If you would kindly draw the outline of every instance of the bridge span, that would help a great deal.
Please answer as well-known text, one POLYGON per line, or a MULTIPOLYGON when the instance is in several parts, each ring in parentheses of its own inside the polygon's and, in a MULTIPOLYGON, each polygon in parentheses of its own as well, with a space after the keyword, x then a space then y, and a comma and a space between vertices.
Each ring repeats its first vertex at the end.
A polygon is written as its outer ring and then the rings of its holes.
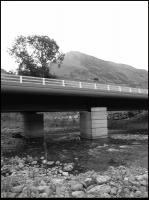
POLYGON ((103 135, 107 135, 107 123, 106 110, 121 110, 144 109, 148 109, 148 89, 136 88, 114 85, 103 84, 87 82, 65 80, 55 79, 50 79, 37 77, 21 76, 17 75, 1 74, 1 112, 23 112, 26 135, 30 135, 34 136, 43 129, 43 118, 42 114, 36 114, 36 112, 63 111, 81 111, 80 118, 80 126, 82 134, 82 137, 93 138, 97 138, 103 135))

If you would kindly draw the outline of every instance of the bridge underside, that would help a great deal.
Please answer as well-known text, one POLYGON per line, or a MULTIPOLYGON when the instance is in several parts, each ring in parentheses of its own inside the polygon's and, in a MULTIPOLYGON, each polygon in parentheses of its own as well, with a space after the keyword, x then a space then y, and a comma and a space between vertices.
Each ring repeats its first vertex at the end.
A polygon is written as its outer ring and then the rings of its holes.
POLYGON ((82 138, 94 139, 103 137, 107 136, 108 132, 107 127, 107 121, 106 114, 107 110, 131 110, 148 109, 148 99, 146 98, 125 97, 116 96, 118 97, 105 95, 99 96, 87 96, 62 94, 49 94, 41 93, 39 94, 35 93, 13 92, 8 93, 2 92, 1 97, 2 101, 1 102, 1 112, 22 112, 22 116, 24 127, 24 132, 26 137, 39 137, 43 136, 43 114, 38 114, 35 112, 45 112, 76 111, 80 111, 80 130, 82 138))
POLYGON ((52 112, 63 111, 90 111, 92 107, 106 107, 108 111, 109 110, 133 110, 144 109, 148 109, 148 99, 143 99, 139 98, 137 99, 125 97, 106 97, 103 96, 99 97, 93 97, 89 96, 89 97, 84 96, 52 95, 43 94, 19 93, 2 93, 1 96, 1 112, 47 112, 54 111, 52 112))

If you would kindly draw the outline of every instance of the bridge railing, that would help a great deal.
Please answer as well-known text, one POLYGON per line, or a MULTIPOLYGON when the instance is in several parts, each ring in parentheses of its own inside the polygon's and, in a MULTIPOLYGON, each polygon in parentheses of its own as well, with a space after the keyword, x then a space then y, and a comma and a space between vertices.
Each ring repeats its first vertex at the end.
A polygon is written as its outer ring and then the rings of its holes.
POLYGON ((44 85, 48 87, 52 86, 65 87, 81 88, 88 89, 92 89, 106 91, 112 91, 128 93, 133 93, 148 94, 148 89, 136 88, 122 86, 116 85, 110 85, 95 83, 84 82, 65 80, 55 79, 43 78, 39 77, 23 76, 8 74, 1 73, 1 81, 4 82, 18 83, 23 84, 33 84, 44 85))

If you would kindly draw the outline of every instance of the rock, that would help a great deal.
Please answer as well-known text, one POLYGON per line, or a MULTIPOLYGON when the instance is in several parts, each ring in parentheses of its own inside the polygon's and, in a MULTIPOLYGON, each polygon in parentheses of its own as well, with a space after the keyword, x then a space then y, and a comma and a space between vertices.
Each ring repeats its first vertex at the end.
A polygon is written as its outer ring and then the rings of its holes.
POLYGON ((48 162, 46 160, 42 160, 42 163, 45 164, 48 162))
POLYGON ((18 193, 13 192, 9 192, 9 196, 7 197, 11 198, 15 198, 17 194, 18 193))
POLYGON ((100 193, 101 194, 106 193, 110 193, 111 189, 111 187, 107 185, 103 184, 105 185, 98 185, 87 191, 87 193, 96 194, 100 193))
POLYGON ((54 161, 49 161, 48 160, 47 165, 51 165, 50 166, 54 164, 54 161))
POLYGON ((85 193, 82 191, 74 191, 73 193, 72 191, 72 196, 76 198, 81 198, 85 197, 85 193))
POLYGON ((38 186, 37 188, 40 193, 42 193, 48 190, 49 188, 49 186, 38 186))
POLYGON ((144 174, 143 176, 142 174, 143 179, 148 180, 148 174, 144 174))
POLYGON ((141 197, 142 194, 141 191, 136 191, 135 193, 135 197, 141 197))
POLYGON ((96 182, 91 178, 89 177, 85 179, 84 182, 86 186, 86 187, 90 187, 89 186, 94 184, 96 182))
POLYGON ((112 188, 111 189, 110 194, 115 195, 117 194, 117 189, 118 188, 114 187, 112 188))
POLYGON ((17 193, 23 192, 22 191, 24 187, 24 185, 18 185, 20 186, 16 186, 12 188, 12 192, 17 193))
POLYGON ((96 180, 97 184, 103 184, 109 182, 111 178, 109 176, 105 176, 99 175, 96 177, 96 180))
POLYGON ((52 181, 52 183, 56 185, 57 184, 62 184, 64 180, 65 179, 59 178, 53 178, 52 181))
POLYGON ((69 172, 73 170, 74 166, 74 164, 73 163, 69 163, 65 165, 63 169, 64 171, 69 172))
POLYGON ((110 195, 108 193, 104 193, 100 195, 102 196, 100 197, 105 198, 110 198, 110 195))
POLYGON ((41 180, 40 185, 43 186, 48 185, 44 182, 46 181, 41 180))
POLYGON ((80 183, 75 182, 71 184, 71 190, 74 191, 79 191, 83 190, 83 185, 80 183))
POLYGON ((44 160, 44 157, 43 156, 39 159, 44 160))
POLYGON ((47 193, 43 193, 39 195, 41 196, 40 197, 44 198, 48 198, 48 194, 47 193))
POLYGON ((60 165, 60 161, 56 161, 55 163, 56 165, 60 165))
POLYGON ((67 172, 62 172, 63 177, 64 176, 68 176, 70 174, 67 172))
POLYGON ((91 184, 88 188, 87 186, 87 190, 89 190, 96 186, 96 184, 92 185, 91 184))
POLYGON ((140 181, 140 183, 143 187, 144 186, 148 185, 148 182, 144 180, 140 181))
POLYGON ((37 164, 37 161, 34 161, 30 164, 35 165, 37 164))
POLYGON ((19 163, 19 165, 18 165, 21 170, 24 166, 24 164, 23 163, 19 163))

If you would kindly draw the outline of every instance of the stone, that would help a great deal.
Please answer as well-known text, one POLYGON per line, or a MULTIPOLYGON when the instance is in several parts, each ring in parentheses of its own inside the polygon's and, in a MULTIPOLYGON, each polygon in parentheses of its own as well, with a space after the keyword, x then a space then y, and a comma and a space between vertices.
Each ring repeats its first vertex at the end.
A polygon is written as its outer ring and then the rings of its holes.
POLYGON ((97 184, 103 184, 109 182, 111 178, 109 176, 105 176, 99 175, 96 177, 96 180, 97 184))
POLYGON ((86 187, 90 187, 89 186, 94 184, 96 182, 90 177, 89 177, 85 179, 84 182, 86 186, 86 187))
POLYGON ((104 193, 100 195, 102 196, 100 197, 105 198, 110 198, 110 195, 108 193, 104 193))
POLYGON ((144 180, 140 181, 140 183, 143 187, 144 186, 148 185, 148 182, 144 180))
POLYGON ((72 191, 72 196, 76 198, 81 198, 85 197, 85 193, 82 191, 74 191, 73 193, 72 191))
POLYGON ((71 190, 74 191, 78 191, 79 189, 79 191, 82 190, 83 190, 83 185, 82 184, 78 182, 79 183, 72 183, 71 186, 71 190))
POLYGON ((41 193, 45 192, 45 190, 49 189, 49 186, 39 186, 37 187, 39 192, 41 193))
POLYGON ((68 176, 70 174, 67 172, 62 172, 63 177, 64 176, 68 176))
POLYGON ((41 180, 40 185, 43 186, 48 185, 44 182, 46 181, 41 180))
POLYGON ((65 179, 59 178, 53 178, 52 181, 53 184, 62 184, 64 180, 65 179))
POLYGON ((48 198, 48 194, 47 193, 43 193, 39 195, 41 196, 40 197, 44 198, 48 198))
POLYGON ((110 193, 111 189, 111 187, 107 185, 103 184, 105 185, 98 185, 87 191, 87 193, 95 194, 94 193, 96 194, 97 193, 103 194, 104 193, 110 193))
POLYGON ((51 165, 50 166, 54 164, 54 161, 49 161, 48 160, 47 165, 51 165))
POLYGON ((111 189, 110 194, 115 195, 117 194, 117 189, 118 188, 114 187, 112 188, 111 189))
POLYGON ((22 191, 24 187, 24 185, 18 185, 20 186, 16 186, 12 188, 12 192, 17 193, 23 192, 22 191))
POLYGON ((21 170, 24 166, 24 164, 23 163, 19 163, 19 165, 18 165, 21 170))
POLYGON ((64 171, 68 172, 72 171, 74 167, 73 163, 69 163, 65 165, 63 169, 64 171))
POLYGON ((43 160, 42 163, 45 164, 48 162, 45 160, 43 160))
POLYGON ((8 198, 15 198, 17 194, 14 192, 9 192, 9 194, 8 198))
POLYGON ((56 165, 60 165, 60 161, 56 161, 55 163, 56 165))
POLYGON ((35 165, 37 164, 37 161, 34 161, 30 164, 35 165))
POLYGON ((141 197, 142 194, 141 191, 136 191, 135 193, 135 197, 141 197))

